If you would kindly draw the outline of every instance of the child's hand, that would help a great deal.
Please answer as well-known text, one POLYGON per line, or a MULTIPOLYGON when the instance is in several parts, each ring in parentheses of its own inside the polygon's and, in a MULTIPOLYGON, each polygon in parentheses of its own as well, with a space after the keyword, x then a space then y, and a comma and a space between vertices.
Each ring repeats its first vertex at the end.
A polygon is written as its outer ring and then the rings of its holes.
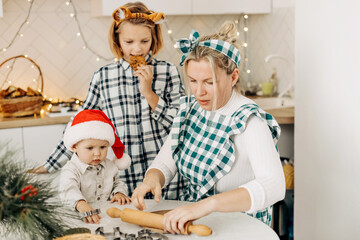
POLYGON ((131 199, 127 196, 121 193, 117 193, 111 198, 110 203, 116 202, 117 201, 119 205, 123 205, 132 203, 131 202, 131 199))
POLYGON ((137 71, 135 71, 134 76, 140 77, 139 78, 140 80, 139 87, 141 94, 146 97, 148 95, 152 94, 153 92, 152 87, 153 75, 152 66, 150 65, 142 65, 138 67, 137 71))
MULTIPOLYGON (((86 201, 82 200, 81 200, 77 202, 76 208, 79 212, 80 213, 84 213, 89 211, 93 211, 94 210, 86 201)), ((101 217, 100 216, 96 214, 97 215, 93 215, 86 217, 85 217, 82 219, 84 223, 99 224, 100 222, 101 217)))

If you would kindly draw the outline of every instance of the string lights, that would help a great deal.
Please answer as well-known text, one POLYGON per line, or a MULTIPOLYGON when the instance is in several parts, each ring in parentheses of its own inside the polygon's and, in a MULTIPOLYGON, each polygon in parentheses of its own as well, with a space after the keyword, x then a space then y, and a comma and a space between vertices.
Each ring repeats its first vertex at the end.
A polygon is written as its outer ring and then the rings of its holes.
POLYGON ((77 17, 77 11, 75 6, 72 0, 68 0, 65 4, 72 7, 73 11, 70 15, 70 17, 74 18, 78 28, 78 32, 76 34, 79 38, 80 36, 84 44, 83 49, 86 49, 96 56, 96 61, 100 61, 101 59, 107 61, 117 61, 117 59, 104 57, 104 56, 100 54, 96 51, 90 47, 84 35, 82 30, 81 25, 77 17))
POLYGON ((22 32, 21 34, 20 32, 25 25, 25 24, 29 24, 29 22, 28 20, 30 16, 31 11, 34 1, 35 0, 28 0, 29 4, 30 3, 26 18, 25 19, 22 23, 12 39, 8 45, 8 46, 2 48, 2 52, 4 52, 13 45, 15 41, 18 37, 22 37, 24 36, 22 32))

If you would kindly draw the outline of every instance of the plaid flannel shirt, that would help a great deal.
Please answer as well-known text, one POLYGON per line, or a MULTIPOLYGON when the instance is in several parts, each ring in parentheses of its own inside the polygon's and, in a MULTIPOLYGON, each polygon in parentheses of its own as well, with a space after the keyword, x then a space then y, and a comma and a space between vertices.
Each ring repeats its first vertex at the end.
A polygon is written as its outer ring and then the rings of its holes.
MULTIPOLYGON (((159 97, 158 105, 153 112, 144 96, 141 95, 139 88, 139 79, 133 75, 133 71, 127 61, 121 59, 117 62, 106 65, 95 72, 91 81, 87 97, 83 105, 79 111, 85 109, 97 109, 101 110, 109 117, 116 129, 116 133, 125 146, 125 151, 129 154, 132 159, 132 163, 129 169, 120 171, 120 178, 127 184, 130 197, 135 188, 143 181, 144 174, 163 144, 170 131, 173 120, 177 113, 179 105, 179 99, 183 95, 184 91, 176 66, 164 61, 152 59, 149 54, 146 58, 149 65, 153 65, 153 73, 154 77, 152 86, 154 91, 159 97)), ((49 172, 60 169, 72 156, 72 152, 67 150, 62 140, 50 156, 44 166, 49 172)), ((183 181, 181 176, 177 175, 169 186, 163 190, 163 197, 167 199, 178 199, 179 192, 183 186, 183 181)))

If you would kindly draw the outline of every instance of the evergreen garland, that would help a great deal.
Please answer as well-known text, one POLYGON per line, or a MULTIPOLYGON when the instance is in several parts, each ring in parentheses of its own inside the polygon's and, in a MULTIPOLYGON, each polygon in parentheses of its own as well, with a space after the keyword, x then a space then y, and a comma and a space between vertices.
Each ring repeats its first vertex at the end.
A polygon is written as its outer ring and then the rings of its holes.
POLYGON ((21 239, 52 239, 55 237, 62 236, 69 227, 64 222, 63 217, 74 217, 74 213, 63 207, 59 200, 56 200, 57 191, 51 188, 51 184, 46 181, 39 181, 34 174, 25 173, 25 167, 15 162, 17 161, 15 151, 9 150, 8 144, 0 144, 0 231, 5 231, 0 234, 7 236, 10 232, 21 236, 21 239))

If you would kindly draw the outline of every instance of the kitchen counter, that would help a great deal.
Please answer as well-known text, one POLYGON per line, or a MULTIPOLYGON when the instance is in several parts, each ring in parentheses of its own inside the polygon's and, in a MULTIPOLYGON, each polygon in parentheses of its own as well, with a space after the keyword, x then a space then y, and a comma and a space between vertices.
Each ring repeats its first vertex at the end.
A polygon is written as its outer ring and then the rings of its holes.
MULTIPOLYGON (((41 126, 46 125, 67 124, 72 116, 56 116, 52 117, 46 116, 29 116, 31 117, 9 118, 4 118, 0 117, 0 129, 16 128, 21 127, 41 126)), ((272 115, 276 119, 279 124, 294 124, 294 106, 289 108, 268 109, 265 111, 272 115)))
POLYGON ((4 118, 0 117, 0 129, 16 128, 23 127, 41 126, 46 125, 67 124, 72 116, 59 116, 55 117, 43 116, 36 115, 38 116, 21 117, 15 118, 4 118))
POLYGON ((294 107, 290 107, 288 108, 271 109, 265 110, 265 111, 272 115, 276 119, 279 124, 294 124, 294 107))

